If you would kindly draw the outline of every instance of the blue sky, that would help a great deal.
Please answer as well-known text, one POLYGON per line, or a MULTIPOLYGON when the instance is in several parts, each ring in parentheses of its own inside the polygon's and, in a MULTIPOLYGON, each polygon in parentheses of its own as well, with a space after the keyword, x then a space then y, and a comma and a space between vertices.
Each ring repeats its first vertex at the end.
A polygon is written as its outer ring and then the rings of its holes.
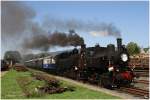
MULTIPOLYGON (((44 2, 40 1, 42 2, 25 2, 25 3, 33 8, 37 12, 37 16, 35 20, 40 22, 43 20, 43 16, 47 15, 51 16, 55 16, 66 19, 73 18, 86 21, 87 20, 97 20, 103 22, 109 23, 113 23, 121 32, 122 37, 123 39, 123 43, 127 44, 128 43, 132 41, 137 43, 141 46, 143 47, 147 47, 149 42, 149 28, 148 17, 149 19, 148 10, 148 2, 144 1, 145 2, 139 1, 133 1, 135 2, 127 1, 124 2, 120 1, 116 1, 118 2, 111 1, 107 2, 101 1, 91 2, 93 1, 87 2, 80 2, 82 1, 74 2, 56 2, 48 1, 44 2)), ((116 39, 115 38, 110 36, 106 37, 101 36, 95 37, 89 34, 83 33, 81 31, 80 35, 85 39, 85 43, 89 46, 92 46, 98 43, 103 46, 105 46, 109 43, 116 43, 116 39)))
MULTIPOLYGON (((44 1, 24 1, 25 4, 31 7, 36 11, 36 15, 34 19, 34 20, 40 22, 38 23, 42 23, 45 17, 43 16, 56 16, 57 18, 64 19, 69 19, 73 18, 78 20, 85 21, 92 20, 100 22, 111 23, 117 27, 121 32, 122 37, 123 41, 123 44, 127 45, 127 43, 132 42, 136 42, 139 46, 144 47, 148 47, 149 43, 149 6, 148 1, 106 1, 108 2, 102 1, 94 1, 96 2, 90 1, 87 2, 83 1, 44 1)), ((110 43, 116 45, 116 38, 111 36, 98 36, 96 37, 88 33, 84 32, 79 32, 78 30, 79 35, 83 37, 87 46, 93 46, 98 43, 102 46, 108 46, 106 45, 110 43)), ((11 49, 12 50, 18 48, 17 50, 19 49, 18 47, 14 47, 14 41, 10 42, 5 44, 9 44, 8 45, 2 44, 5 46, 4 47, 2 51, 3 56, 4 52, 11 49)), ((69 48, 67 47, 63 48, 57 47, 49 50, 52 51, 56 51, 65 50, 69 48)), ((22 40, 21 37, 20 40, 22 40)))

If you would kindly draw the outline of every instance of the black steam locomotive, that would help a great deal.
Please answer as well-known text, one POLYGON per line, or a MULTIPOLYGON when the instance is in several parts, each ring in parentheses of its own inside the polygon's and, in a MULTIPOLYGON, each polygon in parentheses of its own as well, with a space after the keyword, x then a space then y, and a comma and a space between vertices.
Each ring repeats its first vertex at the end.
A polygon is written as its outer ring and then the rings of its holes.
POLYGON ((76 49, 76 48, 71 51, 65 52, 60 53, 54 56, 43 58, 36 60, 31 60, 26 62, 27 67, 28 66, 35 66, 39 65, 39 67, 47 69, 52 70, 58 75, 60 75, 72 78, 73 79, 81 80, 86 81, 97 84, 99 84, 102 86, 112 88, 112 87, 116 87, 124 85, 128 85, 133 81, 134 75, 133 70, 128 67, 129 57, 127 50, 123 44, 122 46, 122 40, 123 39, 119 38, 117 40, 117 48, 112 44, 107 45, 107 47, 101 47, 98 45, 97 45, 94 47, 90 47, 86 48, 86 45, 81 45, 81 47, 80 49, 76 49), (33 64, 34 61, 34 65, 33 64), (40 62, 40 66, 39 64, 40 62))

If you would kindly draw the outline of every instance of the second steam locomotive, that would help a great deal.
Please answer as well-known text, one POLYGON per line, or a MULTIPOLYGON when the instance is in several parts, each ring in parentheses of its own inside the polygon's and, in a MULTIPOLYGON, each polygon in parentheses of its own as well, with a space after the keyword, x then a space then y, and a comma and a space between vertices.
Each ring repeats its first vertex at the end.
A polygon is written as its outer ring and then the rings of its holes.
POLYGON ((86 45, 85 44, 81 45, 81 47, 80 49, 76 49, 76 48, 70 51, 66 51, 59 53, 54 56, 52 56, 36 59, 30 60, 25 62, 26 66, 31 67, 37 67, 43 69, 44 69, 55 72, 55 74, 60 75, 74 79, 86 81, 93 83, 98 84, 107 88, 119 87, 125 85, 129 85, 133 80, 135 76, 131 68, 127 66, 130 59, 127 50, 123 44, 122 46, 122 40, 123 39, 119 38, 117 40, 117 47, 114 47, 116 46, 112 44, 108 44, 107 47, 101 47, 98 45, 97 45, 94 47, 86 47, 86 45))

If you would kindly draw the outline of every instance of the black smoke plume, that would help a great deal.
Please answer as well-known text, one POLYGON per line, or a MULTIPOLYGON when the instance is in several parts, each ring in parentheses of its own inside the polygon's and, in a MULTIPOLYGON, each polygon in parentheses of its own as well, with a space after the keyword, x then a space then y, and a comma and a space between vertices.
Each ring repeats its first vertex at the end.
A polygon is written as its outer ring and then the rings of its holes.
POLYGON ((36 13, 31 7, 24 4, 23 2, 19 1, 2 1, 1 4, 1 35, 2 51, 2 55, 4 55, 5 51, 10 50, 17 50, 21 52, 21 54, 27 52, 27 50, 22 49, 21 43, 24 37, 24 36, 28 35, 26 34, 27 32, 25 31, 29 31, 29 28, 32 23, 33 20, 36 15, 36 13))
POLYGON ((53 45, 65 47, 63 46, 78 46, 84 44, 84 39, 81 37, 76 33, 75 32, 74 30, 70 30, 69 33, 69 34, 61 32, 56 32, 58 31, 54 32, 51 36, 50 34, 49 41, 49 43, 53 45))
POLYGON ((43 51, 47 51, 49 47, 48 38, 48 36, 41 34, 37 35, 34 35, 30 38, 25 38, 25 39, 23 43, 23 48, 26 49, 39 49, 43 51))
POLYGON ((108 23, 100 22, 97 20, 87 20, 85 21, 72 18, 73 19, 65 19, 57 18, 57 16, 45 16, 43 23, 43 26, 49 28, 54 29, 58 30, 56 29, 63 30, 74 29, 78 31, 82 31, 87 33, 87 32, 94 36, 102 35, 103 36, 109 36, 118 37, 116 38, 121 37, 121 34, 119 29, 112 23, 108 23))
POLYGON ((69 46, 74 46, 74 47, 84 44, 84 39, 81 37, 76 33, 75 32, 74 30, 70 30, 69 33, 60 32, 56 31, 53 33, 49 35, 41 34, 37 35, 33 35, 33 37, 25 39, 23 44, 24 48, 33 49, 38 49, 46 51, 50 48, 53 47, 58 46, 62 47, 69 46))
POLYGON ((13 1, 2 1, 1 4, 1 22, 2 50, 2 52, 4 48, 8 48, 4 50, 14 49, 14 50, 19 48, 23 50, 23 52, 19 51, 22 53, 26 52, 29 49, 35 49, 47 51, 48 49, 53 47, 56 46, 62 46, 60 47, 69 46, 77 46, 83 44, 84 42, 83 38, 73 31, 73 30, 68 33, 64 33, 66 30, 73 29, 77 30, 79 32, 81 31, 85 33, 89 33, 95 36, 99 35, 110 36, 120 37, 121 36, 120 32, 113 24, 109 23, 103 23, 96 20, 87 20, 85 21, 72 18, 73 19, 65 19, 57 18, 57 16, 52 16, 44 17, 44 21, 42 18, 40 23, 33 20, 37 15, 35 11, 31 7, 27 5, 23 2, 13 1), (49 35, 48 36, 47 29, 55 30, 59 30, 58 31, 54 32, 49 35), (62 32, 57 32, 60 31, 62 32))
POLYGON ((12 37, 19 34, 19 35, 24 32, 24 31, 28 29, 28 27, 30 24, 32 20, 36 15, 35 11, 31 8, 21 2, 13 1, 2 1, 1 4, 1 25, 2 33, 2 37, 5 36, 9 37, 10 36, 12 37))

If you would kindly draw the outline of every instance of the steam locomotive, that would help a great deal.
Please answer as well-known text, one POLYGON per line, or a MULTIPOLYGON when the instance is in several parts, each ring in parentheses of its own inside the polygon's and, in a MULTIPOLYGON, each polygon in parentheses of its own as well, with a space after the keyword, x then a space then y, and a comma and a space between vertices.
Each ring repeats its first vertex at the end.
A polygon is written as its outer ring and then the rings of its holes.
POLYGON ((127 50, 123 44, 122 46, 122 40, 123 39, 119 38, 117 40, 117 48, 112 44, 108 44, 107 47, 101 47, 98 45, 97 45, 94 47, 88 47, 87 49, 85 44, 81 45, 81 47, 80 49, 76 49, 76 48, 71 51, 68 51, 57 54, 55 56, 51 56, 43 58, 27 61, 25 63, 26 65, 31 67, 35 66, 39 68, 44 69, 55 72, 55 74, 60 75, 74 79, 79 80, 87 81, 93 83, 98 84, 107 88, 111 88, 118 87, 131 84, 135 76, 134 73, 131 68, 128 67, 128 63, 130 59, 127 50))

